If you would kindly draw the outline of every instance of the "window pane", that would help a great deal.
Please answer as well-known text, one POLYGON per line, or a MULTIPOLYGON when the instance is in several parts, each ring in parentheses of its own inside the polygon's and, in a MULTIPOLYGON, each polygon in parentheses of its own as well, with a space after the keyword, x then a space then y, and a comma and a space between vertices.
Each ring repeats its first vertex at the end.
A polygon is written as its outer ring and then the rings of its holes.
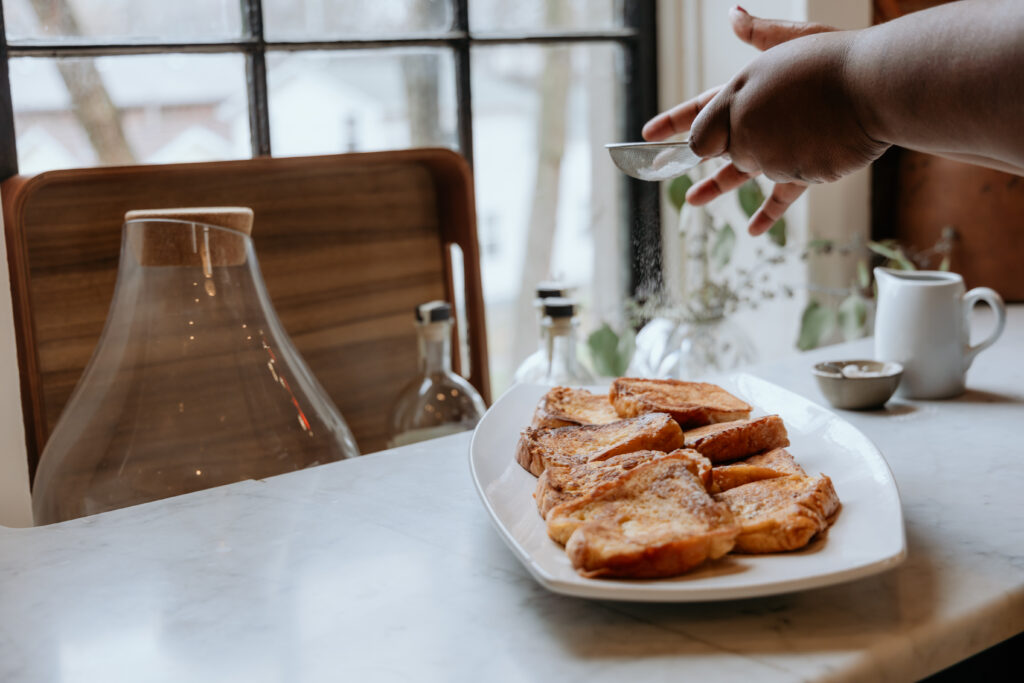
POLYGON ((568 46, 507 45, 472 49, 474 152, 479 234, 493 394, 497 395, 510 384, 515 367, 537 347, 538 325, 532 303, 536 282, 555 277, 575 287, 575 296, 582 304, 581 332, 584 336, 605 321, 618 326, 628 281, 623 178, 608 158, 602 144, 621 138, 624 95, 621 50, 617 45, 599 43, 568 46))
POLYGON ((450 0, 375 0, 371 3, 364 0, 263 0, 265 34, 268 40, 293 40, 347 38, 418 33, 432 33, 449 31, 452 23, 451 4, 450 0))
POLYGON ((251 155, 244 62, 240 55, 149 55, 74 59, 11 58, 10 75, 20 171, 27 174, 49 169, 114 164, 183 162, 245 158, 251 155))
POLYGON ((199 41, 238 38, 241 34, 240 0, 81 0, 3 0, 3 7, 8 39, 12 42, 75 42, 83 39, 106 42, 129 41, 199 41))
POLYGON ((586 31, 623 27, 622 0, 518 0, 512 3, 505 0, 473 0, 469 5, 469 25, 472 32, 479 33, 536 32, 581 30, 586 31))
POLYGON ((361 51, 274 53, 267 56, 271 142, 274 155, 297 155, 434 146, 457 147, 453 56, 448 50, 417 48, 361 51))

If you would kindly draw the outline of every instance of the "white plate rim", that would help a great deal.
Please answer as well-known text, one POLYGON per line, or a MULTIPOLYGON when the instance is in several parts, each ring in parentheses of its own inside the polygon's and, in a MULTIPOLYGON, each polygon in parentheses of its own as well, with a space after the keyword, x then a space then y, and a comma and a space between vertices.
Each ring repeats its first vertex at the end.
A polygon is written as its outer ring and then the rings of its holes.
MULTIPOLYGON (((567 580, 556 577, 540 565, 504 524, 487 493, 477 465, 478 437, 491 414, 502 411, 503 405, 515 391, 531 391, 543 393, 546 388, 533 385, 515 385, 505 392, 489 409, 474 431, 469 447, 468 460, 474 487, 496 531, 507 546, 538 583, 554 593, 592 599, 647 602, 703 602, 768 596, 823 587, 847 582, 881 573, 902 564, 906 557, 906 534, 898 488, 889 466, 879 449, 868 437, 833 412, 789 390, 750 374, 740 372, 711 380, 727 386, 759 384, 786 395, 791 402, 808 407, 838 425, 857 434, 862 439, 861 456, 873 461, 876 468, 887 475, 887 492, 892 500, 893 527, 898 533, 898 542, 892 550, 869 561, 853 564, 841 569, 807 577, 716 588, 682 584, 680 588, 667 587, 664 581, 628 581, 584 578, 578 575, 567 580)), ((504 454, 514 462, 514 442, 504 454)), ((532 501, 524 499, 524 505, 532 506, 532 501)), ((537 514, 537 524, 543 524, 543 520, 537 514)))

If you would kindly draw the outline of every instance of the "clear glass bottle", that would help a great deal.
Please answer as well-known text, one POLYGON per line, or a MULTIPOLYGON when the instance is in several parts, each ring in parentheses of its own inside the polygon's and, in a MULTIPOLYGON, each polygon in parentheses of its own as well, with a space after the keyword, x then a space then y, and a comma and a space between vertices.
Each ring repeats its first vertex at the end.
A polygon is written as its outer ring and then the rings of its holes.
POLYGON ((546 356, 545 345, 541 333, 544 315, 543 303, 546 298, 568 298, 571 288, 557 281, 541 281, 536 285, 533 305, 536 312, 537 333, 541 338, 537 349, 518 366, 514 375, 514 382, 529 382, 530 380, 522 378, 528 375, 537 375, 536 368, 543 366, 546 362, 546 356))
POLYGON ((595 384, 596 380, 592 372, 577 357, 577 331, 579 323, 576 317, 576 304, 572 300, 559 297, 543 299, 543 317, 541 323, 541 341, 539 350, 527 358, 517 371, 515 378, 515 382, 552 385, 580 385, 595 384))
POLYGON ((474 428, 486 409, 483 399, 471 384, 451 369, 452 314, 450 305, 443 301, 433 301, 418 306, 415 311, 420 353, 420 373, 401 393, 391 414, 388 447, 401 446, 474 428))

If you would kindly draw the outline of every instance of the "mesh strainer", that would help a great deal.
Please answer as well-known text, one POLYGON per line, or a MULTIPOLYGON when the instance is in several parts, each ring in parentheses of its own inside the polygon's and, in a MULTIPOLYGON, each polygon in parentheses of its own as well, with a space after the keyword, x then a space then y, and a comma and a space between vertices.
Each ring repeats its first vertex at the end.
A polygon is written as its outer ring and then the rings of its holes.
POLYGON ((617 143, 605 145, 615 165, 623 172, 631 177, 647 181, 663 181, 678 177, 701 162, 701 158, 691 151, 688 140, 672 142, 617 143))

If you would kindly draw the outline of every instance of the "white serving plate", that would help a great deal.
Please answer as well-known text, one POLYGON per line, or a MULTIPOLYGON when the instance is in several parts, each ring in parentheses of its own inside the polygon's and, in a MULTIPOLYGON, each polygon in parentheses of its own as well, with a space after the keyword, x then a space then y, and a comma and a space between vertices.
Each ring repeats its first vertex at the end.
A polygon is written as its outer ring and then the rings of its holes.
MULTIPOLYGON (((530 422, 535 406, 549 387, 534 385, 515 385, 490 408, 476 428, 470 447, 470 468, 478 492, 500 536, 538 582, 553 592, 595 599, 672 602, 711 601, 778 594, 835 584, 875 574, 900 564, 906 553, 904 526, 898 491, 890 470, 880 452, 866 436, 835 414, 792 392, 748 374, 732 374, 714 381, 754 406, 754 416, 776 413, 785 420, 791 442, 789 450, 809 474, 823 472, 831 478, 843 506, 828 533, 802 550, 790 553, 757 556, 729 555, 679 578, 653 580, 584 579, 573 569, 562 547, 550 539, 532 498, 537 479, 515 462, 514 453, 519 434, 530 422)), ((605 387, 590 387, 594 391, 606 391, 605 387)))

